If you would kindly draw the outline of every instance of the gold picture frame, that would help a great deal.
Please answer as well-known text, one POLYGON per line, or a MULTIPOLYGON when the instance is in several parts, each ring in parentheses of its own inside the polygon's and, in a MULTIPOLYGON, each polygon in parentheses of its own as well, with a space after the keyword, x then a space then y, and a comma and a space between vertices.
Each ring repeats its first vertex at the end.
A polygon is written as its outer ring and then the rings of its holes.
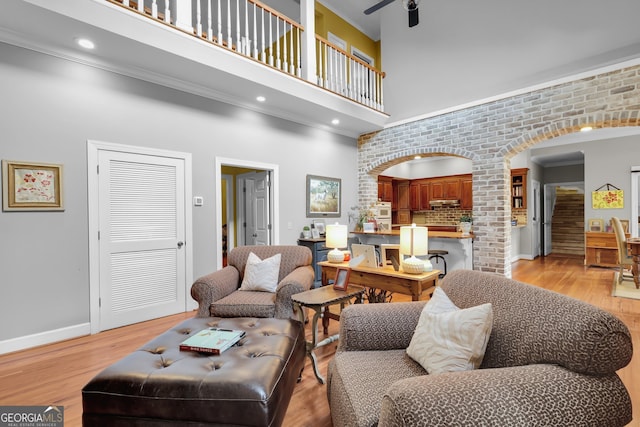
POLYGON ((604 224, 604 220, 602 219, 589 219, 588 222, 588 230, 591 232, 605 232, 604 224))
POLYGON ((622 226, 624 233, 628 234, 630 232, 629 225, 629 220, 620 220, 620 222, 622 226))
POLYGON ((59 164, 37 163, 2 160, 3 206, 3 211, 64 211, 63 190, 63 166, 59 164))

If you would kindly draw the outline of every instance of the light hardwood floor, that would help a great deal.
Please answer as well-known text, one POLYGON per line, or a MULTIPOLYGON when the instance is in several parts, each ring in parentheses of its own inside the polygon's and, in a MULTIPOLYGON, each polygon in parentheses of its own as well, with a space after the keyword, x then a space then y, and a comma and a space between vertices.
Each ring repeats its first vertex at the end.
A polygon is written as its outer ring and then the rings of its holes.
MULTIPOLYGON (((139 347, 145 342, 186 318, 191 317, 193 313, 176 315, 41 347, 0 356, 0 405, 64 405, 66 426, 81 426, 82 405, 80 390, 93 376, 112 363, 139 347)), ((582 258, 551 256, 530 261, 519 261, 513 264, 513 277, 518 280, 556 291, 598 306, 614 314, 624 321, 632 333, 634 348, 640 349, 640 300, 610 297, 614 270, 583 267, 582 258)), ((284 427, 332 427, 326 395, 326 386, 319 384, 307 359, 302 380, 296 387, 284 423, 284 427)), ((618 372, 629 390, 634 404, 634 420, 630 426, 640 426, 640 356, 637 350, 630 365, 618 372)), ((324 373, 336 347, 335 343, 317 350, 320 371, 324 373)), ((337 322, 332 320, 329 333, 337 333, 337 322)), ((403 301, 409 299, 401 295, 394 295, 394 301, 403 301)))

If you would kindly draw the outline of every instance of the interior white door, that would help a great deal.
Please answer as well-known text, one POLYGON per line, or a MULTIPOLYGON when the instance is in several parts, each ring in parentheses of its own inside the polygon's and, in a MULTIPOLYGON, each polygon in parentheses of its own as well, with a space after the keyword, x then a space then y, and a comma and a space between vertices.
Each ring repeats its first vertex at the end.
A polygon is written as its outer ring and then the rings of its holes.
POLYGON ((256 174, 255 179, 253 207, 255 208, 253 214, 255 216, 254 220, 255 228, 255 245, 270 245, 270 190, 270 175, 268 171, 262 171, 257 173, 256 174))
POLYGON ((99 276, 100 312, 100 329, 104 330, 185 311, 185 266, 186 262, 185 237, 185 188, 184 159, 105 150, 98 153, 99 175, 99 246, 100 268, 99 276))
POLYGON ((540 182, 536 180, 532 180, 532 214, 533 212, 532 221, 532 247, 533 251, 532 255, 533 259, 541 254, 541 222, 540 215, 541 217, 540 200, 540 182))
POLYGON ((271 244, 272 238, 270 219, 271 219, 271 194, 270 171, 259 171, 238 175, 237 185, 239 193, 237 198, 241 202, 238 208, 239 216, 243 216, 243 229, 242 236, 244 245, 267 245, 271 244))

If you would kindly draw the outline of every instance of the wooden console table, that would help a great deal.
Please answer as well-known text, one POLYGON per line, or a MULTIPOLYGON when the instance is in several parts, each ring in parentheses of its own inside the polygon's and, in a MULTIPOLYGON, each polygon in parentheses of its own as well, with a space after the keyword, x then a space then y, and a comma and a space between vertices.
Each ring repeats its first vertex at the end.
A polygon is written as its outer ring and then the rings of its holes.
MULTIPOLYGON (((426 292, 432 293, 437 285, 440 272, 440 270, 434 270, 430 272, 425 272, 421 274, 408 274, 400 271, 396 271, 390 266, 376 268, 360 267, 351 268, 351 272, 349 278, 349 286, 356 285, 385 290, 391 292, 395 292, 407 295, 411 295, 413 301, 418 301, 422 295, 426 292)), ((321 268, 321 279, 323 287, 328 285, 330 280, 335 279, 336 271, 338 267, 348 267, 349 262, 339 263, 331 263, 327 261, 323 261, 318 263, 321 268)), ((322 321, 325 335, 328 331, 329 319, 339 319, 339 317, 326 309, 322 321)))

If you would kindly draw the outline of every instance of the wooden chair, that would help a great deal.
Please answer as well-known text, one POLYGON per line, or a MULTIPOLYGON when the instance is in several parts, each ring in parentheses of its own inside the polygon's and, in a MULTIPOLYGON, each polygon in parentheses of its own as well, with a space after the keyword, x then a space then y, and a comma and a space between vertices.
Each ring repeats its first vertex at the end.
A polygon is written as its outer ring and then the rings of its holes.
MULTIPOLYGON (((612 217, 611 221, 616 238, 617 245, 618 249, 618 260, 619 270, 618 283, 621 283, 624 279, 623 272, 625 268, 631 269, 633 264, 633 257, 629 254, 626 239, 626 235, 624 229, 620 220, 616 217, 612 217)), ((635 286, 638 288, 638 285, 635 286)))

